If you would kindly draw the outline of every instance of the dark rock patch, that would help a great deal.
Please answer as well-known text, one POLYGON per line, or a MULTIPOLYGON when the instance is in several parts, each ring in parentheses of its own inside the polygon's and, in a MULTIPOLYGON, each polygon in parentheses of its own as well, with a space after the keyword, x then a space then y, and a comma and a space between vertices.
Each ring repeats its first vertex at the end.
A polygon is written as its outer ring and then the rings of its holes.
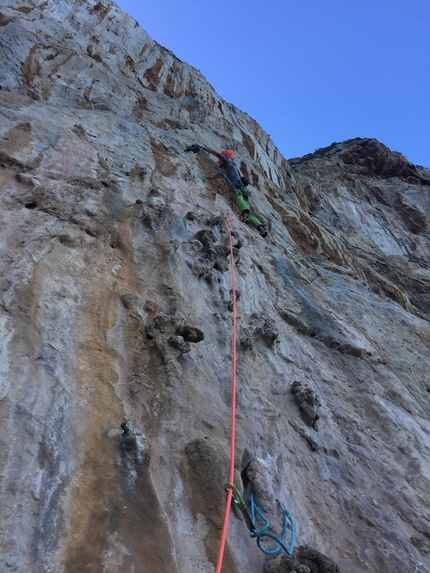
POLYGON ((321 402, 319 397, 314 390, 299 381, 294 381, 291 388, 294 398, 302 413, 307 424, 317 431, 318 431, 317 423, 320 417, 318 412, 321 405, 321 402))

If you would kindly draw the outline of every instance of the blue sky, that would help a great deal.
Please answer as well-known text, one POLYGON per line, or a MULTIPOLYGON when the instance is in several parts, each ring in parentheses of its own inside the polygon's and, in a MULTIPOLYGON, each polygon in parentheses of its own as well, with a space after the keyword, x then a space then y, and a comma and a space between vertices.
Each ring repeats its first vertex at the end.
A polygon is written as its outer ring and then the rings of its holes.
POLYGON ((301 156, 332 143, 356 137, 374 137, 395 151, 401 152, 413 163, 430 167, 430 0, 231 0, 227 2, 184 0, 121 0, 116 3, 137 20, 153 39, 172 51, 179 58, 200 70, 219 95, 253 117, 271 137, 285 158, 301 156))

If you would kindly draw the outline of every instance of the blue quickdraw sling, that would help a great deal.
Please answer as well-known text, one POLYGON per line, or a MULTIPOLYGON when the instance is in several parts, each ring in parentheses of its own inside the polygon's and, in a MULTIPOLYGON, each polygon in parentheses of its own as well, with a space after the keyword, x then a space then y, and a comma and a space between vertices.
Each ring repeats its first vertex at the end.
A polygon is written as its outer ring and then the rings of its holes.
POLYGON ((276 499, 281 508, 283 516, 283 526, 281 538, 269 531, 270 523, 260 510, 254 501, 254 496, 252 492, 250 496, 251 515, 247 510, 245 502, 236 487, 233 484, 227 483, 223 487, 227 490, 232 489, 232 500, 244 516, 246 524, 250 532, 250 538, 257 538, 257 545, 262 552, 268 555, 274 555, 283 549, 288 555, 292 555, 294 546, 295 532, 295 523, 290 513, 280 501, 279 499, 276 499), (278 544, 272 549, 266 549, 262 544, 264 537, 272 539, 278 544), (255 525, 255 521, 256 513, 264 524, 262 528, 257 530, 255 525), (290 525, 291 527, 291 535, 289 547, 285 543, 286 537, 290 525))

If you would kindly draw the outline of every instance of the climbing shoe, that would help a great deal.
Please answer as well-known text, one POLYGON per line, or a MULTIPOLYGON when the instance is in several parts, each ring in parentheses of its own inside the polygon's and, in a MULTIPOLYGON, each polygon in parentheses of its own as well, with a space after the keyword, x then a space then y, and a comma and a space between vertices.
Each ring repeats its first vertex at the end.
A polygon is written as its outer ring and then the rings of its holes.
POLYGON ((262 237, 264 238, 267 237, 268 234, 267 231, 263 225, 259 225, 257 229, 262 237))
POLYGON ((250 224, 250 220, 247 211, 243 211, 241 215, 241 221, 246 224, 248 225, 250 224))

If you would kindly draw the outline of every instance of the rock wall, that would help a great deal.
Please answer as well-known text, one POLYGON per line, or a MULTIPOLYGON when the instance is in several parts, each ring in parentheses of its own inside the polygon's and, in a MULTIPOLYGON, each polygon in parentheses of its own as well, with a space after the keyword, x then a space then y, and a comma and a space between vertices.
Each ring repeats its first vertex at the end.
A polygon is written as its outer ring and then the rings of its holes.
POLYGON ((267 557, 250 537, 240 512, 231 512, 223 572, 430 572, 429 488, 430 450, 429 200, 430 171, 410 163, 375 140, 352 140, 287 163, 261 128, 249 117, 221 99, 200 73, 151 40, 135 21, 107 0, 13 1, 0 6, 1 109, 0 146, 1 224, 0 381, 1 571, 32 573, 214 571, 221 533, 229 459, 232 310, 228 238, 223 219, 233 216, 225 184, 206 179, 214 170, 203 155, 183 154, 184 147, 196 141, 217 149, 233 148, 243 173, 251 180, 252 208, 269 226, 268 238, 233 220, 238 326, 238 364, 236 485, 247 498, 251 492, 278 532, 282 520, 276 497, 291 511, 297 525, 294 556, 267 557))

